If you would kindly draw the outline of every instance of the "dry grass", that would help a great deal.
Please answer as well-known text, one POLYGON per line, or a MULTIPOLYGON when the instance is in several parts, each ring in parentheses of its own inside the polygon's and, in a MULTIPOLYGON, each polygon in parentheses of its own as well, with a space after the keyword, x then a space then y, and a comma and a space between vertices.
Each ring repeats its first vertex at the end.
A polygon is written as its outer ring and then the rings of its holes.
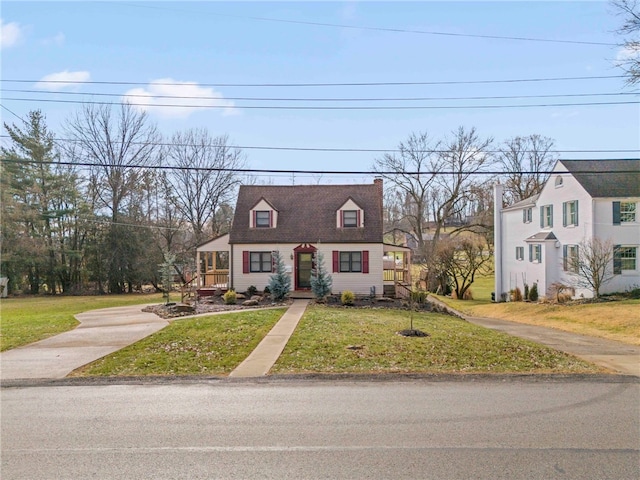
MULTIPOLYGON (((495 304, 475 305, 463 309, 466 313, 476 316, 489 317, 554 328, 565 331, 614 340, 633 345, 640 345, 640 300, 621 300, 598 303, 560 305, 517 302, 495 304)), ((459 304, 456 305, 453 308, 459 308, 459 304)))

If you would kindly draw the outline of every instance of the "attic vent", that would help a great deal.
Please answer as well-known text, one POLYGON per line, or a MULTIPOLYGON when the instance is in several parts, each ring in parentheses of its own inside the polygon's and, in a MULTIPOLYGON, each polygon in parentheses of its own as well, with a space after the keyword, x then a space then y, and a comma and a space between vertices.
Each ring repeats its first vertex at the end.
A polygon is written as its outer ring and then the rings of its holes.
POLYGON ((563 184, 563 180, 562 176, 557 176, 555 180, 555 187, 561 187, 563 184))

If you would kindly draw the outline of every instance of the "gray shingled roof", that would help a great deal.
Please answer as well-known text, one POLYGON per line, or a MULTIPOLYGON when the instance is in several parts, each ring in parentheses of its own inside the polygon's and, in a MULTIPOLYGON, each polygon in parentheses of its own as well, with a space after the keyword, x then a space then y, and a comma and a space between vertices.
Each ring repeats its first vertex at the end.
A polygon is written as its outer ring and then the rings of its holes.
POLYGON ((231 229, 229 242, 233 244, 244 243, 317 243, 381 243, 383 239, 382 210, 382 184, 373 183, 365 185, 311 185, 289 186, 240 186, 234 219, 231 229), (336 228, 336 211, 350 198, 364 210, 364 220, 365 228, 336 228), (275 208, 278 213, 277 228, 249 228, 249 212, 262 198, 275 208))
POLYGON ((525 241, 536 241, 553 240, 557 240, 557 238, 553 232, 539 232, 527 238, 525 241))
POLYGON ((612 197, 633 197, 640 196, 640 159, 630 159, 626 160, 559 160, 593 198, 612 197))

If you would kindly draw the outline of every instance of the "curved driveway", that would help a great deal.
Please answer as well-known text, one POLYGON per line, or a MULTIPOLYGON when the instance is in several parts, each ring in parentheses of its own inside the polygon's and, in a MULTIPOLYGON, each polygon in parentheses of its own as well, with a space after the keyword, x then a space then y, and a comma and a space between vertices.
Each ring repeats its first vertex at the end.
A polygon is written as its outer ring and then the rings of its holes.
POLYGON ((134 343, 167 326, 169 322, 152 313, 141 312, 144 305, 117 307, 94 310, 74 315, 81 324, 73 330, 24 346, 0 353, 0 380, 24 379, 63 378, 77 368, 134 343))

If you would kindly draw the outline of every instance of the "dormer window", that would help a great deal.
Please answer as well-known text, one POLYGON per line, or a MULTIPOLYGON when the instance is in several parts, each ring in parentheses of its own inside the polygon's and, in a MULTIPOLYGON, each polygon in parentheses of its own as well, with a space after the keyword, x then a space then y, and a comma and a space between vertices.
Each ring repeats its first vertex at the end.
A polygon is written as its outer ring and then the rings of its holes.
POLYGON ((345 210, 341 213, 343 213, 343 227, 347 228, 350 227, 358 227, 358 211, 356 210, 345 210))
POLYGON ((266 210, 264 211, 255 211, 255 228, 271 228, 271 211, 266 210))

